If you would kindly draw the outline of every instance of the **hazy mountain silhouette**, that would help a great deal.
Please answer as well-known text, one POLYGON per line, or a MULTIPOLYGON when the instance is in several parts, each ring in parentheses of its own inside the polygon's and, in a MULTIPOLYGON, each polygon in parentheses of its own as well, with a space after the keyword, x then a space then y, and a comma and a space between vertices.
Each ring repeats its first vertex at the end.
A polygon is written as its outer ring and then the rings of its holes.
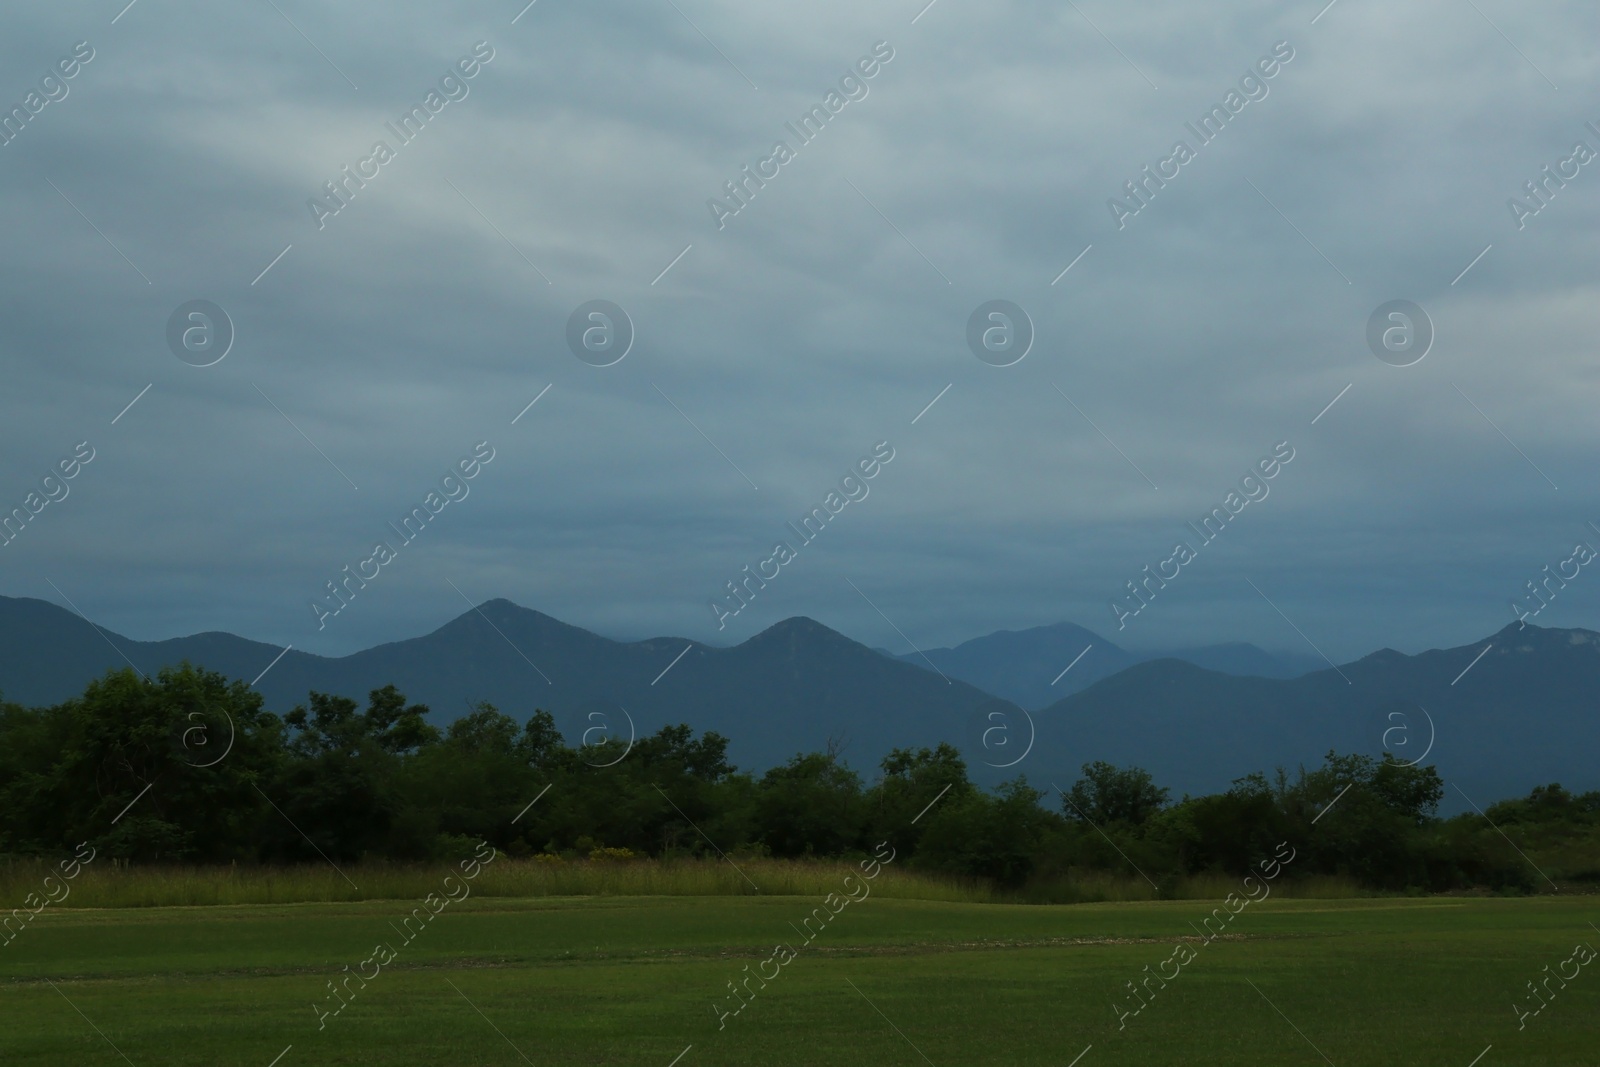
MULTIPOLYGON (((838 740, 852 765, 869 774, 890 747, 951 741, 963 749, 977 779, 989 784, 1024 772, 1035 785, 1070 784, 1082 763, 1096 759, 1143 766, 1176 795, 1220 790, 1244 773, 1319 761, 1329 748, 1418 759, 1434 740, 1427 757, 1452 784, 1445 801, 1453 811, 1519 793, 1550 780, 1585 789, 1600 786, 1592 755, 1600 749, 1600 633, 1512 626, 1476 644, 1410 656, 1386 649, 1347 664, 1288 679, 1229 675, 1171 658, 1132 664, 1032 714, 969 683, 884 655, 807 618, 788 619, 729 649, 678 638, 617 642, 504 600, 493 600, 424 635, 334 659, 290 650, 258 682, 269 709, 283 713, 314 689, 364 700, 368 691, 392 682, 446 723, 482 699, 521 720, 538 707, 551 711, 571 744, 604 730, 622 736, 681 721, 728 735, 735 763, 757 771, 838 740)), ((0 697, 27 705, 51 704, 76 696, 96 676, 130 662, 146 674, 186 659, 243 681, 253 680, 279 656, 279 647, 216 632, 155 642, 132 641, 45 601, 0 597, 0 697)), ((1090 660, 1128 654, 1069 624, 1023 632, 1033 644, 1001 634, 977 640, 1013 649, 1013 667, 1051 679, 1089 643, 1095 646, 1065 677, 1109 668, 1090 660)), ((1247 665, 1250 646, 1211 646, 1247 665)))
POLYGON ((1250 643, 1228 643, 1152 652, 1128 651, 1091 630, 1066 622, 1017 631, 1001 630, 949 648, 935 648, 907 654, 885 653, 927 670, 930 664, 940 672, 1034 711, 1141 662, 1172 658, 1226 674, 1279 678, 1294 678, 1326 665, 1319 657, 1269 653, 1250 643))
POLYGON ((1445 806, 1454 811, 1527 791, 1534 785, 1558 781, 1588 790, 1600 786, 1594 753, 1600 750, 1600 634, 1585 630, 1557 630, 1512 624, 1492 637, 1467 646, 1408 656, 1387 648, 1351 663, 1290 679, 1233 677, 1170 659, 1139 664, 1035 713, 1039 769, 1075 768, 1089 759, 1140 764, 1177 794, 1215 790, 1237 776, 1278 765, 1315 764, 1329 748, 1378 754, 1386 748, 1405 761, 1427 756, 1448 782, 1445 806))
MULTIPOLYGON (((370 690, 392 682, 412 700, 430 705, 437 722, 457 718, 480 700, 522 720, 538 707, 552 712, 570 743, 599 738, 603 729, 626 738, 629 718, 640 735, 677 721, 730 736, 732 757, 743 767, 764 768, 837 740, 854 765, 869 770, 890 747, 966 736, 968 721, 990 705, 1017 710, 964 683, 889 659, 807 618, 786 619, 733 648, 716 648, 679 637, 619 643, 504 600, 492 600, 425 635, 332 659, 291 649, 272 666, 257 686, 270 710, 286 712, 314 689, 364 700, 370 690)), ((131 664, 148 675, 184 659, 245 681, 255 679, 283 650, 218 632, 156 642, 140 642, 95 627, 73 613, 40 600, 0 598, 0 697, 32 706, 70 699, 106 670, 131 664)))

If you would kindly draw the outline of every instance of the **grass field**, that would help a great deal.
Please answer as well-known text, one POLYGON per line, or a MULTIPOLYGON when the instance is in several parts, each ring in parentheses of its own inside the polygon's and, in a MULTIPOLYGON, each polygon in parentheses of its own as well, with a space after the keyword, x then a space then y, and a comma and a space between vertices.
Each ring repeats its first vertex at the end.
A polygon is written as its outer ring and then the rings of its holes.
POLYGON ((1597 898, 1555 896, 1517 899, 1267 899, 1238 914, 1226 938, 1203 944, 1195 930, 1214 902, 1174 901, 1028 906, 873 897, 846 907, 807 946, 797 929, 822 894, 737 896, 475 897, 447 907, 407 945, 395 930, 416 900, 121 908, 48 908, 0 953, 0 1064, 248 1065, 351 1064, 389 1065, 637 1064, 655 1067, 745 1064, 1069 1065, 1134 1064, 1469 1064, 1491 1043, 1479 1066, 1600 1063, 1600 966, 1585 968, 1521 1031, 1511 1005, 1584 942, 1600 945, 1597 898), (1135 1003, 1123 985, 1155 970, 1185 937, 1196 957, 1120 1031, 1113 1002, 1135 1003), (381 940, 399 954, 320 1029, 316 1004, 332 1005, 327 982, 361 968, 381 940), (732 1007, 727 984, 757 970, 781 941, 798 954, 721 1029, 715 1004, 732 1007))

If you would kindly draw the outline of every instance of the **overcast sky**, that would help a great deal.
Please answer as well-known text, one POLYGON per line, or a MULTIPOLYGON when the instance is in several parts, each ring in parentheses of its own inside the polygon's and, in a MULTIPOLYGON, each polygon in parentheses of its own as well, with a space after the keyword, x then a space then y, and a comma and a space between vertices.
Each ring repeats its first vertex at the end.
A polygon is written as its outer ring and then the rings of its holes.
MULTIPOLYGON (((85 40, 94 53, 0 152, 4 213, 0 511, 17 507, 84 440, 95 456, 0 554, 3 594, 51 599, 138 639, 218 629, 331 655, 417 634, 496 596, 621 639, 671 634, 733 644, 796 614, 897 652, 1068 619, 1135 649, 1235 639, 1349 659, 1386 645, 1410 652, 1473 642, 1512 621, 1511 600, 1584 537, 1597 544, 1595 291, 1600 165, 1582 166, 1521 229, 1507 201, 1600 135, 1599 9, 1573 0, 1542 5, 1537 20, 1509 0, 1303 3, 818 3, 786 6, 706 0, 323 3, 65 0, 7 11, 0 41, 0 99, 9 110, 85 40), (310 602, 359 561, 481 440, 496 457, 323 629, 310 602), (621 362, 597 368, 568 350, 568 317, 596 298, 622 306, 637 336, 621 362), (1403 298, 1425 308, 1438 336, 1421 362, 1397 368, 1368 350, 1368 318, 1403 298), (968 349, 968 318, 990 299, 1019 304, 1036 333, 1025 359, 996 368, 968 349), (193 367, 168 348, 168 318, 201 298, 225 310, 237 336, 220 363, 193 367), (882 440, 895 455, 809 546, 787 530, 882 440), (1295 455, 1209 546, 1188 529, 1282 441, 1295 455), (1199 553, 1120 633, 1109 602, 1181 540, 1199 553), (709 603, 782 539, 799 554, 720 632, 709 603), (388 129, 482 41, 493 54, 407 145, 388 129), (721 230, 707 201, 782 140, 794 154, 721 230), (1108 201, 1183 140, 1194 154, 1120 229, 1108 201), (788 130, 877 48, 891 53, 808 145, 788 130), (384 141, 394 153, 338 213, 318 219, 307 201, 384 141), (1282 56, 1209 145, 1189 131, 1276 47, 1282 56)), ((1594 627, 1600 577, 1581 576, 1532 622, 1594 627)))

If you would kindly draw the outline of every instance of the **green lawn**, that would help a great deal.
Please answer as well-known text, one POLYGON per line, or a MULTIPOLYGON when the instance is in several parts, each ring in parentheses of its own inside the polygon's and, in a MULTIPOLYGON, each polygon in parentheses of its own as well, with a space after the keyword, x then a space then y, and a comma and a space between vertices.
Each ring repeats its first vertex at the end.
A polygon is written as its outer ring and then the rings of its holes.
POLYGON ((314 1004, 325 1001, 327 981, 368 959, 376 942, 402 943, 393 929, 412 902, 46 911, 0 954, 0 1064, 266 1067, 291 1044, 279 1064, 453 1065, 639 1064, 666 1067, 690 1044, 679 1065, 1068 1065, 1091 1044, 1079 1067, 1118 1064, 1390 1064, 1466 1066, 1492 1043, 1480 1066, 1600 1063, 1600 966, 1587 967, 1520 1033, 1511 1004, 1581 941, 1600 946, 1596 898, 1283 900, 1252 904, 1233 922, 1229 939, 1200 945, 1192 928, 1210 909, 1197 901, 1023 907, 872 898, 849 906, 721 1031, 712 1005, 728 998, 726 984, 800 936, 793 929, 819 901, 813 897, 471 899, 447 908, 320 1032, 314 1004), (1186 935, 1197 957, 1120 1033, 1111 1003, 1127 995, 1121 985, 1168 958, 1186 935))

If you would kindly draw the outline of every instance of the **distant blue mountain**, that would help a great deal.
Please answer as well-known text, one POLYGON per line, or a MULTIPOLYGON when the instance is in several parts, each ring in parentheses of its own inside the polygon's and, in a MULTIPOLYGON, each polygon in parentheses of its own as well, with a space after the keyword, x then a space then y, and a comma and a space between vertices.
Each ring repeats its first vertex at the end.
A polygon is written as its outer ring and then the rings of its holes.
POLYGON ((1090 759, 1142 765, 1175 794, 1215 791, 1241 775, 1278 766, 1315 765, 1329 749, 1376 754, 1388 750, 1401 760, 1433 763, 1448 783, 1443 809, 1458 812, 1556 781, 1581 791, 1600 787, 1600 633, 1512 625, 1491 637, 1467 646, 1408 656, 1387 648, 1351 663, 1289 679, 1233 677, 1170 659, 1139 664, 1032 714, 1037 730, 1035 771, 1068 774, 1090 759))
MULTIPOLYGON (((1070 784, 1085 761, 1141 765, 1176 794, 1219 791, 1244 773, 1319 763, 1325 751, 1382 753, 1434 763, 1450 783, 1445 807, 1459 811, 1557 780, 1574 789, 1600 789, 1600 633, 1515 625, 1473 645, 1410 656, 1386 649, 1348 664, 1286 678, 1232 675, 1174 658, 1126 663, 1134 655, 1069 624, 989 637, 928 655, 945 675, 873 650, 807 618, 788 619, 729 649, 677 637, 620 643, 500 599, 482 604, 426 635, 332 659, 290 650, 257 684, 269 710, 286 712, 313 690, 365 700, 367 692, 392 682, 442 724, 485 700, 518 719, 545 708, 574 745, 602 730, 624 736, 679 722, 728 735, 733 761, 758 772, 800 752, 840 746, 847 761, 869 776, 889 748, 951 742, 963 750, 976 780, 989 785, 1023 773, 1036 785, 1070 784), (986 658, 993 686, 1030 697, 1031 709, 957 676, 986 658), (1042 707, 1031 699, 1088 646, 1094 646, 1054 687, 1088 686, 1042 707), (1007 669, 1034 688, 1010 686, 1007 669)), ((274 662, 281 649, 220 632, 148 643, 128 639, 45 601, 0 597, 0 697, 33 706, 69 700, 107 669, 133 665, 147 673, 187 660, 248 683, 274 662)), ((1249 646, 1211 646, 1188 653, 1239 669, 1270 669, 1283 662, 1249 646)))
POLYGON ((1224 674, 1290 679, 1327 665, 1318 657, 1269 653, 1250 643, 1228 643, 1153 652, 1128 651, 1088 629, 1066 622, 1018 631, 1002 630, 955 646, 901 654, 885 652, 903 661, 937 671, 1034 711, 1138 663, 1162 659, 1177 659, 1224 674))
MULTIPOLYGON (((410 700, 428 705, 436 722, 448 722, 482 700, 523 721, 537 708, 552 712, 570 744, 608 732, 641 734, 678 722, 727 735, 735 763, 760 770, 835 742, 855 766, 870 770, 891 747, 964 735, 966 722, 990 706, 1018 710, 967 684, 894 661, 807 618, 789 618, 731 648, 717 648, 679 637, 620 643, 504 600, 492 600, 462 614, 430 634, 331 659, 294 650, 284 654, 257 684, 269 710, 285 713, 315 690, 364 701, 371 690, 393 682, 410 700)), ((220 632, 142 643, 96 627, 76 614, 41 600, 0 597, 0 698, 27 705, 53 704, 71 698, 108 669, 132 666, 148 674, 185 660, 248 682, 272 664, 282 649, 220 632)))

